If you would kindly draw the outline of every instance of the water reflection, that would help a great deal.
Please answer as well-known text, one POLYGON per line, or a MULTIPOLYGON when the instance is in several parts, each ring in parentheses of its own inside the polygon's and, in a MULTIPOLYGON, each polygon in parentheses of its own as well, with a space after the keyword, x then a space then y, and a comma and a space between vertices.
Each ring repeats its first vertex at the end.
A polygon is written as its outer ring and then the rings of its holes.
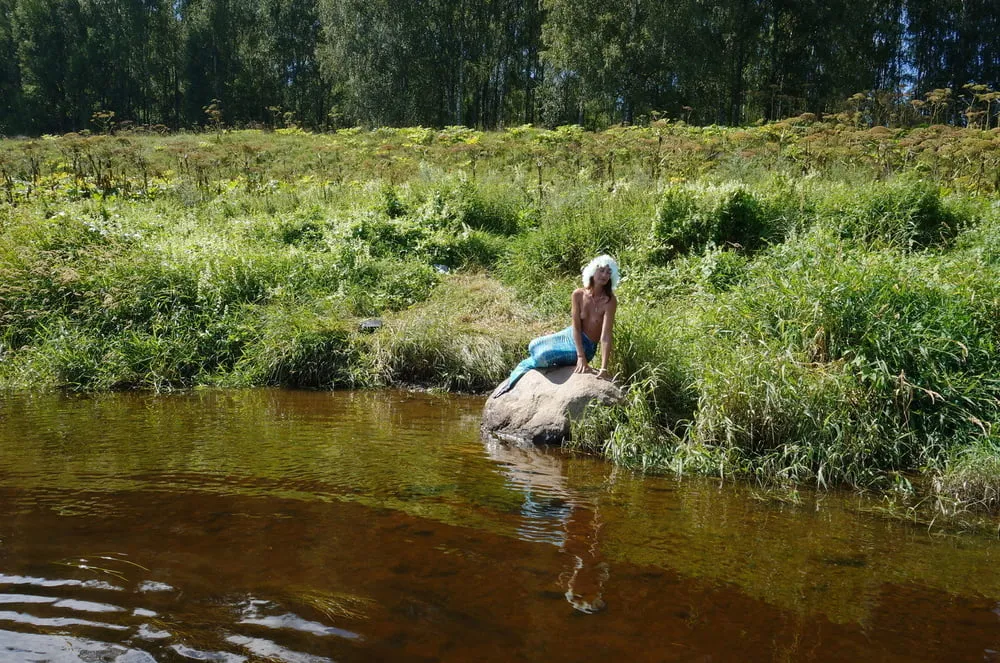
POLYGON ((555 544, 567 559, 559 578, 566 600, 579 612, 590 614, 600 611, 607 607, 603 597, 605 584, 610 574, 610 566, 601 554, 600 536, 602 525, 599 507, 599 496, 586 496, 570 489, 564 470, 566 458, 563 454, 550 449, 504 441, 488 436, 484 440, 488 456, 497 463, 498 471, 507 479, 507 485, 523 493, 524 499, 520 512, 522 519, 517 529, 520 539, 555 544))

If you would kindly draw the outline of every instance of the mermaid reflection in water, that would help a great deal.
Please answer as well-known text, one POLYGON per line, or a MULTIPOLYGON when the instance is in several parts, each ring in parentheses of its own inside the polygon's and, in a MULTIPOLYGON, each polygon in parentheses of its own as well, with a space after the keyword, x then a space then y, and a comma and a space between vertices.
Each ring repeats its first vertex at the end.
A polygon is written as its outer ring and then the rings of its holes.
POLYGON ((612 334, 617 302, 614 292, 620 279, 619 268, 615 260, 607 255, 601 255, 591 261, 582 271, 583 288, 576 289, 572 294, 572 324, 559 332, 532 340, 528 347, 529 357, 518 364, 505 383, 498 388, 494 395, 496 397, 510 391, 521 377, 532 369, 555 366, 575 365, 574 373, 588 373, 593 371, 589 364, 596 353, 598 338, 601 346, 601 369, 596 373, 599 378, 609 378, 608 370, 613 342, 612 334))
MULTIPOLYGON (((605 609, 604 587, 609 578, 610 568, 603 556, 601 542, 602 521, 599 514, 599 493, 582 494, 571 487, 566 476, 564 456, 552 449, 512 445, 488 436, 485 440, 487 454, 498 464, 497 470, 507 479, 509 487, 522 492, 524 497, 516 535, 523 540, 557 546, 564 555, 558 582, 563 589, 565 598, 575 610, 589 615, 605 609)), ((608 480, 613 485, 615 475, 613 471, 608 480)))

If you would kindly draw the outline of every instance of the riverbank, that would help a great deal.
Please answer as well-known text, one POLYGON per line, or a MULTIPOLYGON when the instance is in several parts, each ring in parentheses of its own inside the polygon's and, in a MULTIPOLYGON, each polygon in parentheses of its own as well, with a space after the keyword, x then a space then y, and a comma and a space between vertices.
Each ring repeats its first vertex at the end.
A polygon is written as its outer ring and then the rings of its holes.
POLYGON ((663 125, 590 134, 571 128, 546 131, 527 127, 489 135, 462 128, 351 131, 330 135, 246 132, 168 136, 74 136, 2 143, 3 197, 0 207, 0 382, 4 389, 176 389, 202 385, 330 388, 408 385, 481 392, 500 382, 535 334, 562 326, 580 266, 599 251, 615 254, 623 266, 615 371, 631 389, 629 403, 578 426, 574 446, 644 470, 742 477, 785 489, 804 483, 934 496, 945 509, 995 511, 1000 504, 1000 446, 992 426, 999 412, 1000 216, 992 174, 1000 149, 998 133, 940 127, 913 130, 859 129, 800 120, 744 130, 663 125), (359 323, 376 317, 384 324, 372 334, 359 323))

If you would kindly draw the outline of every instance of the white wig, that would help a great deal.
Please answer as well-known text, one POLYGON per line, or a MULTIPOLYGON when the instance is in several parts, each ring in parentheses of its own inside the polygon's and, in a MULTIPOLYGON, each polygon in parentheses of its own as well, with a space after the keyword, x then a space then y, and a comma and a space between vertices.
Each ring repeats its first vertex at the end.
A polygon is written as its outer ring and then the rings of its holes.
POLYGON ((592 278, 597 268, 606 266, 610 268, 611 272, 610 282, 612 291, 616 290, 620 279, 619 267, 616 261, 610 256, 605 254, 594 258, 582 271, 582 282, 585 287, 589 287, 592 278))

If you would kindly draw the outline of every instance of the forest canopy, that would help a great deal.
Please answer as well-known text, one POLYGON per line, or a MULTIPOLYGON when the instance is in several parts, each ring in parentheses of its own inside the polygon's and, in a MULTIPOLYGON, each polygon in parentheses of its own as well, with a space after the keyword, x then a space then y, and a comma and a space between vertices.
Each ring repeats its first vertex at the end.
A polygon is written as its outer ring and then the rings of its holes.
POLYGON ((1000 16, 992 0, 603 0, 39 0, 0 0, 0 135, 55 133, 133 125, 179 129, 211 125, 326 128, 350 126, 465 126, 493 128, 531 123, 553 126, 575 123, 592 129, 665 117, 700 124, 745 124, 811 113, 861 112, 868 123, 906 125, 929 123, 996 125, 1000 93, 1000 16))

